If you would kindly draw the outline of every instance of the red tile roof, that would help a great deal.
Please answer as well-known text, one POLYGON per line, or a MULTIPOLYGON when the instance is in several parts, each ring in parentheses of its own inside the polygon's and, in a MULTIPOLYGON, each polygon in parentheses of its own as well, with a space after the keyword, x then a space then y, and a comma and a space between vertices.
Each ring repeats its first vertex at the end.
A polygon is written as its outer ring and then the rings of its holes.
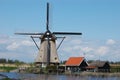
POLYGON ((82 62, 84 59, 84 57, 70 57, 66 63, 64 64, 67 66, 79 66, 82 62))

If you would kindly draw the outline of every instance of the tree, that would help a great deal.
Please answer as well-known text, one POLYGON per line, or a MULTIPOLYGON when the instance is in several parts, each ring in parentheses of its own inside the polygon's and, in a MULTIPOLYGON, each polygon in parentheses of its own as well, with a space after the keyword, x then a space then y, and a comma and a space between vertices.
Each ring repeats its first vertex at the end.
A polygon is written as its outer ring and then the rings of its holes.
POLYGON ((11 64, 15 62, 14 61, 9 59, 8 60, 7 62, 11 64))
POLYGON ((2 58, 0 59, 0 63, 6 63, 8 61, 6 59, 2 58))

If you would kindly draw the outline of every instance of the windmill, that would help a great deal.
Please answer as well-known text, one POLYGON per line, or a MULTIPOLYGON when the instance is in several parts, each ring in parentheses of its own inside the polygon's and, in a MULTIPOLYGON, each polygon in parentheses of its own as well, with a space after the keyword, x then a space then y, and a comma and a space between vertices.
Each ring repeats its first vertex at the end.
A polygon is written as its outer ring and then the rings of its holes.
POLYGON ((47 3, 47 18, 46 27, 46 31, 43 33, 16 33, 14 34, 23 35, 30 35, 32 39, 37 47, 39 51, 38 55, 35 61, 37 63, 42 65, 43 66, 47 66, 51 64, 59 64, 60 60, 59 62, 59 58, 57 53, 57 49, 59 48, 65 37, 55 37, 58 35, 82 35, 82 33, 70 32, 51 32, 49 28, 49 3, 47 3), (57 38, 63 38, 58 47, 58 48, 56 48, 56 42, 57 38), (40 45, 40 47, 38 46, 34 39, 35 38, 39 38, 41 42, 40 45))

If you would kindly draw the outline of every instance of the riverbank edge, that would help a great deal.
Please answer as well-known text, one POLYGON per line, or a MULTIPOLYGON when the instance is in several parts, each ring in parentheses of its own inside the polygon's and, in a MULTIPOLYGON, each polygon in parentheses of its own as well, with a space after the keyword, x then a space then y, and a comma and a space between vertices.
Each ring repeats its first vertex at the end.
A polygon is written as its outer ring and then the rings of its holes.
POLYGON ((69 75, 82 76, 94 76, 97 77, 95 76, 100 77, 120 77, 120 73, 108 73, 96 72, 81 72, 79 73, 65 73, 65 75, 69 75))

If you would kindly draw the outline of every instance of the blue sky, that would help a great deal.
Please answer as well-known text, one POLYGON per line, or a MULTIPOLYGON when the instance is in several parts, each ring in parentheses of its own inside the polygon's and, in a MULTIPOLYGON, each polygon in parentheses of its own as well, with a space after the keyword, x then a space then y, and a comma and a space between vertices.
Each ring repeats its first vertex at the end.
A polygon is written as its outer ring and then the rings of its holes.
POLYGON ((58 52, 63 54, 59 56, 62 61, 63 60, 75 55, 76 56, 81 56, 85 52, 88 59, 98 59, 101 54, 103 61, 104 57, 108 57, 105 60, 111 60, 111 56, 115 55, 113 53, 117 54, 117 58, 113 58, 112 61, 119 61, 118 57, 120 57, 119 52, 120 36, 119 38, 120 30, 120 4, 119 6, 120 2, 119 0, 0 0, 0 46, 1 46, 0 50, 0 54, 4 56, 1 57, 17 59, 15 58, 21 59, 25 61, 33 61, 37 53, 37 51, 31 42, 32 42, 30 38, 29 37, 19 36, 14 35, 15 32, 43 32, 45 31, 46 23, 46 2, 50 2, 50 27, 51 31, 58 31, 77 32, 81 32, 84 34, 81 36, 76 36, 75 40, 68 41, 70 40, 68 39, 65 40, 69 43, 64 43, 58 52), (30 51, 22 52, 22 47, 31 48, 31 54, 30 51), (28 54, 34 55, 34 57, 30 56, 28 59, 23 57, 23 56, 27 56, 27 54, 28 54), (68 46, 73 45, 75 49, 74 49, 72 53, 70 51, 71 48, 68 46), (10 57, 8 56, 12 54, 16 55, 14 57, 10 57), (73 41, 78 42, 78 44, 74 44, 73 41), (21 45, 24 43, 29 44, 27 45, 21 45), (67 47, 65 51, 64 47, 67 47), (62 55, 64 56, 66 57, 62 58, 62 55), (24 54, 27 53, 26 55, 21 55, 24 54), (73 53, 77 53, 78 54, 73 54, 73 53), (69 57, 67 54, 70 54, 69 57), (21 44, 17 43, 21 42, 21 44), (36 52, 36 54, 32 53, 36 52), (97 58, 94 56, 98 56, 97 58), (63 53, 66 53, 65 55, 63 53))

